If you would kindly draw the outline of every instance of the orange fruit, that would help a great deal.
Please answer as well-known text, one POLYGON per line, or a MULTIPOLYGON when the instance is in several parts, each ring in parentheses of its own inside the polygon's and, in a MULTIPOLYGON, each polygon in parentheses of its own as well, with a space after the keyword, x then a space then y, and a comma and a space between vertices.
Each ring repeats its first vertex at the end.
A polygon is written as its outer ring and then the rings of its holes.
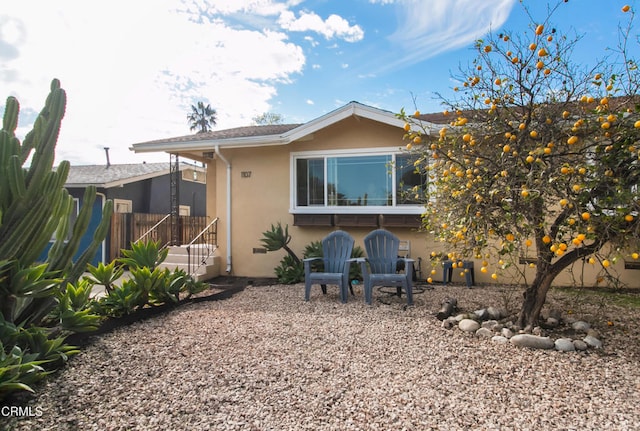
POLYGON ((545 235, 542 239, 543 243, 547 244, 551 242, 551 238, 547 235, 545 235))
POLYGON ((634 123, 634 128, 640 128, 640 120, 639 120, 634 123))
POLYGON ((533 129, 530 133, 530 137, 534 139, 538 137, 538 132, 534 130, 533 129))
POLYGON ((562 115, 564 119, 568 118, 570 116, 570 112, 566 111, 563 111, 562 115))
POLYGON ((487 53, 491 52, 492 51, 492 47, 490 45, 486 45, 484 48, 484 52, 487 53))
POLYGON ((503 150, 504 153, 508 153, 510 150, 510 146, 508 145, 504 145, 503 150))
POLYGON ((572 145, 578 142, 578 137, 576 136, 572 136, 567 140, 567 144, 572 145))
POLYGON ((409 123, 405 123, 404 128, 404 129, 407 133, 411 128, 411 125, 409 123))
POLYGON ((610 265, 610 261, 607 259, 606 259, 602 261, 602 265, 603 267, 608 268, 610 265))
POLYGON ((624 5, 621 10, 626 13, 627 12, 630 10, 630 6, 628 5, 624 5))
POLYGON ((590 213, 587 212, 583 212, 581 215, 582 219, 586 221, 590 219, 590 213))
POLYGON ((501 85, 502 82, 500 78, 497 78, 494 82, 497 86, 501 85))
POLYGON ((415 138, 414 136, 413 143, 418 144, 420 144, 422 142, 422 138, 420 136, 416 136, 415 138))
POLYGON ((541 35, 543 33, 544 29, 544 25, 541 24, 536 27, 535 32, 536 35, 541 35))
POLYGON ((634 220, 634 216, 630 214, 626 214, 628 215, 625 215, 625 221, 630 222, 632 222, 634 220))
POLYGON ((635 260, 637 260, 640 256, 637 252, 633 252, 635 253, 632 253, 631 257, 635 260))
POLYGON ((529 46, 529 48, 532 52, 533 51, 537 48, 537 44, 533 43, 532 42, 529 46))
POLYGON ((544 66, 544 62, 540 61, 539 60, 536 64, 536 68, 539 70, 541 70, 544 66))
POLYGON ((547 56, 548 54, 548 53, 545 48, 541 48, 538 52, 538 56, 541 57, 547 56))

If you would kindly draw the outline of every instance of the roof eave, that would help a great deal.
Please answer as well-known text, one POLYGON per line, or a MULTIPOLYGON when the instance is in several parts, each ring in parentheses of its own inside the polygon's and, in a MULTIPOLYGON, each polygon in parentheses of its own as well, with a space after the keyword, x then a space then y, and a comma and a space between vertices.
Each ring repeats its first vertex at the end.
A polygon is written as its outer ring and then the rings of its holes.
POLYGON ((241 148, 263 146, 285 145, 291 142, 279 134, 278 135, 256 136, 214 140, 206 140, 190 142, 162 142, 133 144, 129 149, 137 153, 163 151, 168 153, 175 152, 186 152, 209 151, 216 146, 225 147, 241 148))

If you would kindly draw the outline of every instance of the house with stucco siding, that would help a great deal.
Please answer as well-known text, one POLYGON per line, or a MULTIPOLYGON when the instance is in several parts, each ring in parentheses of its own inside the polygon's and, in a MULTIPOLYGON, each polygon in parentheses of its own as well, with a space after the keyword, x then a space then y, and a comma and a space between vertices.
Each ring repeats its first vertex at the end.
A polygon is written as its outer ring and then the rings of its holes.
MULTIPOLYGON (((271 277, 283 253, 265 253, 260 244, 261 234, 277 222, 288 225, 292 240, 289 246, 300 255, 308 243, 321 239, 332 230, 341 229, 349 232, 361 247, 367 233, 376 228, 389 229, 409 246, 405 252, 420 263, 419 277, 425 280, 431 270, 431 251, 445 251, 442 244, 436 244, 431 236, 420 230, 421 215, 424 210, 419 198, 427 189, 427 178, 414 172, 413 163, 402 139, 404 122, 393 113, 351 101, 346 105, 304 124, 284 124, 242 127, 133 144, 132 150, 136 152, 165 152, 207 164, 207 216, 218 219, 218 247, 216 259, 222 273, 239 276, 271 277)), ((619 269, 624 282, 638 287, 637 271, 626 270, 622 261, 619 269)), ((476 271, 476 284, 493 282, 488 276, 476 271)), ((556 279, 559 283, 574 284, 574 280, 569 273, 556 279)), ((436 264, 437 272, 433 279, 441 281, 441 270, 436 264)), ((427 129, 437 130, 442 126, 426 123, 427 129)), ((460 274, 454 274, 454 281, 461 281, 460 274)))

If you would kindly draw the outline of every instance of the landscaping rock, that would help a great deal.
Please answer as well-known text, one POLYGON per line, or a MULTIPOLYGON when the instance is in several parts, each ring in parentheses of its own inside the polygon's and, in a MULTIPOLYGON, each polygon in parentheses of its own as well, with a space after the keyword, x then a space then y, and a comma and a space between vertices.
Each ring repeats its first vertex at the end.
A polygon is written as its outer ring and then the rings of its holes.
POLYGON ((487 328, 483 327, 481 327, 475 332, 476 336, 486 338, 491 338, 494 334, 494 332, 487 328))
POLYGON ((546 319, 545 324, 546 327, 551 329, 555 328, 559 326, 559 320, 553 317, 550 317, 546 319))
POLYGON ((555 346, 556 350, 564 352, 571 352, 576 350, 572 339, 566 338, 560 338, 555 341, 555 346))
POLYGON ((489 319, 489 314, 487 310, 488 309, 480 309, 475 311, 474 312, 474 313, 478 320, 485 320, 489 319))
POLYGON ((577 351, 584 351, 588 349, 588 344, 581 340, 573 340, 573 342, 574 346, 577 351))
POLYGON ((589 323, 582 321, 578 320, 580 321, 576 321, 572 324, 572 328, 577 331, 586 333, 590 328, 590 327, 589 323))
POLYGON ((598 349, 602 348, 602 342, 598 339, 590 335, 588 335, 582 340, 589 346, 598 349))
POLYGON ((488 329, 492 331, 496 331, 498 330, 497 328, 499 324, 499 322, 495 320, 489 320, 482 322, 482 328, 484 328, 488 329))
POLYGON ((480 327, 480 325, 477 321, 470 319, 462 319, 459 323, 458 325, 459 329, 460 329, 465 332, 473 332, 477 331, 480 327))
POLYGON ((518 334, 511 337, 510 342, 515 345, 520 347, 524 347, 536 349, 553 349, 555 345, 554 341, 548 337, 543 337, 530 334, 518 334))
POLYGON ((492 337, 492 341, 493 341, 499 344, 504 344, 508 343, 509 339, 505 337, 500 335, 496 335, 492 337))
POLYGON ((499 309, 495 307, 489 306, 486 311, 490 319, 496 320, 500 320, 502 318, 506 316, 506 311, 504 310, 499 309))
POLYGON ((512 337, 513 337, 514 333, 511 329, 507 328, 503 328, 501 331, 501 335, 506 338, 509 339, 512 337))

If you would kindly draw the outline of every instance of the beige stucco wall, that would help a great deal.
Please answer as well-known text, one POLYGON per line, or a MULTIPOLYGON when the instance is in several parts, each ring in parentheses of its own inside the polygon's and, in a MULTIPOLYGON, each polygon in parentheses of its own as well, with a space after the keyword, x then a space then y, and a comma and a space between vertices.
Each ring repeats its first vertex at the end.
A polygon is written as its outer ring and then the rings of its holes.
MULTIPOLYGON (((231 164, 231 195, 232 205, 231 225, 232 247, 231 251, 232 265, 231 275, 255 277, 274 277, 273 269, 286 252, 281 251, 264 254, 254 252, 254 248, 262 248, 260 240, 264 231, 268 230, 272 223, 280 222, 284 225, 289 225, 289 232, 292 236, 291 247, 301 258, 305 246, 312 241, 319 240, 336 227, 318 228, 293 226, 293 215, 289 213, 290 201, 290 153, 304 151, 403 146, 401 129, 388 126, 369 120, 351 117, 316 133, 311 139, 286 145, 251 148, 221 149, 222 154, 231 164)), ((218 230, 219 254, 223 263, 223 274, 228 250, 227 241, 226 191, 227 177, 227 167, 219 157, 212 162, 208 164, 208 194, 207 205, 209 217, 220 217, 218 230)), ((421 260, 422 278, 426 280, 431 269, 430 253, 435 250, 444 250, 442 246, 435 244, 428 234, 407 228, 389 229, 403 240, 409 240, 411 244, 411 257, 421 260)), ((597 267, 579 264, 572 275, 566 271, 557 280, 558 284, 571 285, 583 283, 589 286, 595 285, 598 277, 597 267)), ((622 282, 640 288, 640 270, 625 270, 622 262, 612 267, 618 270, 622 282)), ((485 275, 480 272, 481 260, 474 260, 476 283, 493 283, 490 275, 494 268, 485 275)), ((344 228, 356 239, 356 245, 363 247, 362 239, 372 228, 351 228, 344 228)), ((442 271, 439 267, 433 279, 439 282, 442 278, 442 271)), ((454 283, 463 281, 458 271, 454 271, 454 283)), ((534 270, 526 269, 528 280, 532 280, 534 270)), ((506 271, 498 281, 509 282, 506 271)))

